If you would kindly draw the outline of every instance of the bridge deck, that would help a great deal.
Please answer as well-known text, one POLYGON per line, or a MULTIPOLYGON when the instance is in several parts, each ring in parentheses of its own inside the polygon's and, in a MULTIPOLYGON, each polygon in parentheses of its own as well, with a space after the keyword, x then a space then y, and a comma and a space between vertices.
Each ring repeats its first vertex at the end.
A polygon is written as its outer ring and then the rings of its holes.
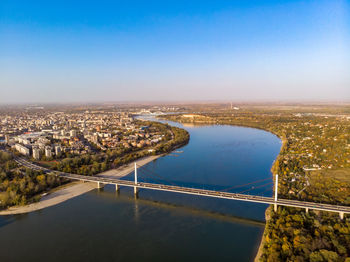
POLYGON ((14 159, 17 163, 29 168, 36 170, 40 170, 54 175, 69 179, 107 184, 111 184, 129 187, 134 187, 155 190, 172 192, 219 198, 259 203, 268 204, 277 204, 277 205, 310 209, 333 212, 350 213, 350 206, 344 206, 301 201, 296 200, 280 199, 276 201, 271 197, 267 197, 250 195, 235 193, 217 191, 176 186, 141 182, 136 184, 132 181, 94 176, 87 176, 55 171, 36 165, 21 158, 14 159))

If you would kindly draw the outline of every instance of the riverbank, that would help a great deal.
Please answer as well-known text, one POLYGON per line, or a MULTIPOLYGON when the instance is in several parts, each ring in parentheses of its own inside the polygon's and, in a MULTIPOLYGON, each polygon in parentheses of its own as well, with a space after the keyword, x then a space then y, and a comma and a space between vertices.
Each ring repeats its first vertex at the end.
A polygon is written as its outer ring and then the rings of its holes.
MULTIPOLYGON (((254 262, 259 262, 261 257, 263 254, 263 248, 265 244, 265 238, 266 228, 269 222, 270 218, 271 206, 270 206, 266 209, 265 214, 265 226, 264 231, 262 235, 262 238, 260 242, 257 253, 255 257, 254 262)), ((277 172, 276 161, 278 160, 283 149, 286 145, 287 141, 285 137, 279 136, 276 133, 275 135, 280 138, 282 142, 282 147, 281 145, 280 151, 278 155, 274 161, 272 166, 271 168, 271 172, 273 175, 277 172)), ((274 188, 275 188, 275 184, 274 183, 274 188)), ((275 183, 276 181, 273 182, 275 183)))
MULTIPOLYGON (((0 211, 0 215, 11 215, 22 214, 31 212, 43 209, 48 207, 53 206, 96 189, 96 183, 72 182, 73 183, 66 184, 60 187, 53 189, 40 199, 40 201, 38 202, 23 206, 14 206, 9 208, 5 210, 0 211)), ((125 165, 120 167, 116 169, 112 169, 97 175, 98 176, 109 178, 121 178, 133 172, 134 168, 134 162, 125 165)), ((144 165, 155 160, 163 155, 158 155, 146 157, 135 161, 139 167, 144 165)))
POLYGON ((255 257, 254 262, 259 262, 261 257, 263 253, 263 248, 265 244, 265 234, 266 226, 269 220, 270 220, 270 216, 271 206, 269 206, 265 211, 265 220, 266 222, 264 231, 262 235, 262 236, 258 249, 257 253, 255 257))

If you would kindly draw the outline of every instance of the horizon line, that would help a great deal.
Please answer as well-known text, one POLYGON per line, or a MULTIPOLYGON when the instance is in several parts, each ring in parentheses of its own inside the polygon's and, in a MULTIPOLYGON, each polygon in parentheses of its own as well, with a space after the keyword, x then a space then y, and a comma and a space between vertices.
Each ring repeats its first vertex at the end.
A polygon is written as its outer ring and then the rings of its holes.
POLYGON ((240 100, 217 99, 213 100, 131 100, 109 101, 82 101, 60 102, 4 102, 0 102, 0 106, 25 106, 48 105, 62 105, 60 106, 69 105, 124 105, 122 104, 131 105, 140 104, 144 105, 157 104, 172 104, 177 105, 200 104, 237 104, 244 105, 255 104, 288 105, 296 105, 300 104, 304 105, 307 104, 311 105, 318 104, 324 104, 333 105, 340 103, 344 105, 350 104, 350 99, 334 99, 330 100, 322 99, 295 100, 267 100, 269 99, 259 100, 254 99, 248 100, 240 100))

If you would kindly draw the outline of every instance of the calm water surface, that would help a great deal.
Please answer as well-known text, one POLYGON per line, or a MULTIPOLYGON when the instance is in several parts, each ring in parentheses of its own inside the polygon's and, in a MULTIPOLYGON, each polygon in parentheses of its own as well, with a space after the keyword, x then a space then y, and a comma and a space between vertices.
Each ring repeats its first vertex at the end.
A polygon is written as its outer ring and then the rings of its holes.
MULTIPOLYGON (((124 187, 118 195, 112 186, 106 186, 104 190, 95 190, 50 208, 24 215, 0 217, 0 261, 219 261, 249 261, 253 259, 264 228, 263 222, 266 205, 208 198, 165 192, 141 190, 138 199, 134 198, 132 190, 124 187)), ((255 129, 229 126, 184 126, 191 134, 190 143, 176 152, 158 159, 139 170, 140 180, 219 190, 271 177, 270 168, 280 149, 281 143, 277 137, 267 132, 255 129)), ((267 195, 272 195, 272 185, 264 185, 271 182, 271 178, 261 182, 253 190, 250 185, 229 189, 232 193, 252 189, 244 193, 267 195)), ((132 174, 124 179, 134 179, 132 174)))

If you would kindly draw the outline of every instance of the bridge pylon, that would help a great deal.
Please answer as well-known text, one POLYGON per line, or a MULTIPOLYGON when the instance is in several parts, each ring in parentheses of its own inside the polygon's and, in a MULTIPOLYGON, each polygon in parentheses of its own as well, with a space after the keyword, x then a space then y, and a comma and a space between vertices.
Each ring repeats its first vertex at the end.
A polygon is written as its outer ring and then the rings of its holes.
POLYGON ((137 174, 137 165, 135 161, 134 166, 134 177, 135 181, 134 192, 135 197, 139 196, 138 195, 138 190, 137 183, 138 185, 137 174))
POLYGON ((278 192, 278 174, 276 174, 275 185, 275 195, 274 200, 275 202, 274 207, 274 211, 277 212, 277 208, 278 192))

